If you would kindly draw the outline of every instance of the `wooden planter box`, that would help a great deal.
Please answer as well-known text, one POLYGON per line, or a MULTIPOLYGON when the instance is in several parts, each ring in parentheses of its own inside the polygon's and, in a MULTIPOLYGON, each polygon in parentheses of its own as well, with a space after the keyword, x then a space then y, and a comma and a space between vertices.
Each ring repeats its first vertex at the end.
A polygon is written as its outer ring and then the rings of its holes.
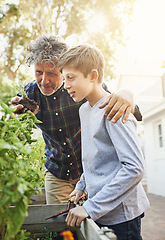
MULTIPOLYGON (((31 233, 31 236, 35 235, 37 237, 44 237, 43 228, 46 227, 51 231, 49 232, 60 232, 68 229, 65 222, 65 217, 67 216, 58 216, 57 218, 46 220, 45 219, 50 216, 60 212, 66 210, 68 205, 67 203, 63 203, 65 204, 45 205, 29 205, 28 210, 28 215, 25 219, 23 226, 22 224, 22 229, 26 229, 27 231, 31 233)), ((95 224, 93 220, 89 219, 87 219, 81 224, 81 228, 76 231, 76 233, 78 240, 117 240, 116 236, 109 230, 107 229, 101 229, 95 224)))
MULTIPOLYGON (((45 202, 45 191, 46 190, 42 189, 42 196, 39 195, 41 194, 36 195, 32 195, 30 199, 31 199, 32 205, 29 205, 28 210, 28 215, 25 219, 23 226, 22 224, 22 229, 25 229, 32 234, 30 235, 33 236, 40 237, 44 237, 43 228, 48 228, 50 232, 60 232, 68 229, 66 225, 65 220, 66 216, 59 216, 56 218, 45 220, 48 216, 54 215, 67 209, 68 205, 68 203, 58 204, 46 205, 45 202)), ((86 220, 82 222, 80 229, 77 229, 76 234, 78 240, 117 240, 117 238, 115 234, 114 234, 107 228, 100 229, 95 223, 92 219, 86 219, 86 220)), ((74 207, 73 203, 70 208, 74 207)))

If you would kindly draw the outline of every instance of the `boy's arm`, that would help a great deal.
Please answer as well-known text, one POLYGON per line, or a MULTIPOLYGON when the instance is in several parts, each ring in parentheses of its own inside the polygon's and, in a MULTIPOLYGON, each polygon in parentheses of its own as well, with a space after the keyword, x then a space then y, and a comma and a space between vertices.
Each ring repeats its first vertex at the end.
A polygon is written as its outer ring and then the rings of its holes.
POLYGON ((106 106, 107 105, 105 112, 105 116, 106 115, 108 120, 111 120, 114 124, 123 114, 123 117, 122 122, 125 123, 130 113, 133 113, 137 120, 140 121, 142 120, 142 116, 138 107, 134 104, 133 93, 130 91, 126 89, 120 89, 114 93, 109 95, 105 101, 100 105, 100 108, 102 108, 106 106))
MULTIPOLYGON (((85 210, 83 206, 78 206, 78 207, 71 209, 68 214, 65 221, 66 222, 68 227, 71 227, 74 231, 76 227, 80 227, 82 221, 89 216, 85 210)), ((77 203, 82 196, 85 196, 84 192, 85 190, 86 185, 85 182, 84 174, 82 174, 80 178, 80 179, 76 185, 76 187, 70 195, 70 197, 72 200, 75 196, 74 203, 74 204, 78 204, 77 203)))
POLYGON ((86 188, 86 184, 85 180, 84 173, 82 173, 80 179, 77 183, 75 189, 75 190, 79 190, 83 192, 85 192, 86 188))
MULTIPOLYGON (((109 133, 110 138, 112 142, 122 167, 118 171, 113 179, 109 179, 102 189, 97 192, 96 195, 86 201, 83 206, 88 214, 94 221, 101 217, 107 213, 114 209, 127 199, 127 198, 135 189, 135 188, 141 180, 143 176, 144 172, 144 157, 139 144, 138 137, 136 133, 135 126, 135 121, 132 117, 123 125, 120 119, 116 124, 106 121, 106 128, 109 133)), ((144 205, 146 200, 144 197, 144 205)), ((135 199, 131 200, 134 201, 135 199)))

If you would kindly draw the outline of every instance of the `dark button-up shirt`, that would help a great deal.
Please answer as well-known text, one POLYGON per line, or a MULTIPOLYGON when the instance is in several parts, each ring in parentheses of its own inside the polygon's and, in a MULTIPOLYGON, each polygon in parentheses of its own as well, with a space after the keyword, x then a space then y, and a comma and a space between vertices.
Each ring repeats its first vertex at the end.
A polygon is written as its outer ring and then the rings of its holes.
POLYGON ((79 115, 78 111, 80 106, 82 102, 78 103, 74 102, 63 86, 50 96, 46 96, 41 93, 35 81, 33 81, 26 86, 25 89, 29 98, 33 99, 37 102, 39 106, 39 110, 36 116, 42 123, 37 126, 42 130, 42 134, 45 142, 45 151, 46 159, 45 166, 48 170, 50 172, 58 178, 69 180, 69 178, 75 179, 79 177, 82 172, 81 157, 81 145, 80 141, 81 137, 79 115))

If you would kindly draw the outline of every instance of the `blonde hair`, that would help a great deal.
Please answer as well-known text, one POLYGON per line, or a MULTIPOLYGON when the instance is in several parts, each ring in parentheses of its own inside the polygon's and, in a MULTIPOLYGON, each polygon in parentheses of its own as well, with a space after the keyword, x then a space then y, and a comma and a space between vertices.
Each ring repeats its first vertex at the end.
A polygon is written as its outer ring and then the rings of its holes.
POLYGON ((81 45, 71 48, 67 51, 62 54, 59 61, 59 68, 62 73, 62 69, 67 66, 73 67, 74 69, 79 71, 84 74, 84 77, 88 77, 86 76, 94 69, 96 69, 98 72, 98 82, 102 82, 102 80, 104 73, 104 59, 103 55, 100 50, 96 47, 88 44, 84 44, 86 45, 81 45))

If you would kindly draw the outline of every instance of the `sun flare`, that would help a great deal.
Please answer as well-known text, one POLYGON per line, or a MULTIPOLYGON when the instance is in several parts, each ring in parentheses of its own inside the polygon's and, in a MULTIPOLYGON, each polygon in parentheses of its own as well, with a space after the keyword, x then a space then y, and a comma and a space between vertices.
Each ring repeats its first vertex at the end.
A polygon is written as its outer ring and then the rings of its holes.
POLYGON ((88 24, 87 28, 89 32, 100 32, 104 29, 105 23, 105 17, 103 15, 95 14, 97 15, 92 18, 88 20, 88 24))
POLYGON ((164 13, 165 5, 165 0, 136 0, 134 7, 134 12, 133 21, 126 26, 126 36, 129 36, 129 39, 126 45, 127 45, 123 50, 119 49, 117 52, 120 65, 119 68, 119 72, 144 73, 151 73, 155 74, 162 73, 161 67, 165 58, 165 36, 164 27, 165 17, 164 13))

